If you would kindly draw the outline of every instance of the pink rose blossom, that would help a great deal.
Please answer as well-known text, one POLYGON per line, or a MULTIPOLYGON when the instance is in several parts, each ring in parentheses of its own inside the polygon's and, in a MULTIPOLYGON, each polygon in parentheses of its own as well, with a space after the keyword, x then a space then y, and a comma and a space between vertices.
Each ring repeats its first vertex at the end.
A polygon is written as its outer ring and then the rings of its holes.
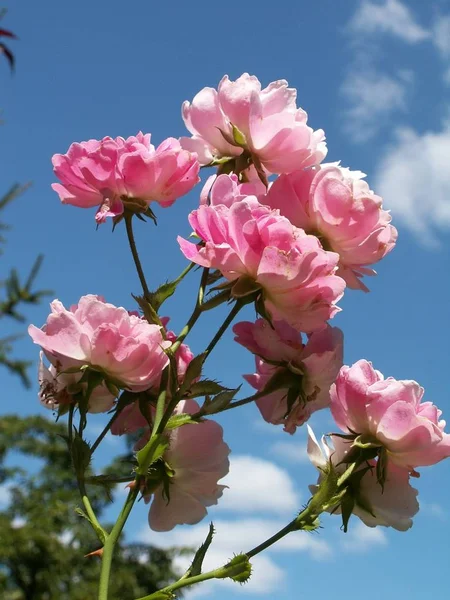
MULTIPOLYGON (((143 428, 148 428, 148 420, 141 414, 139 402, 134 402, 124 408, 113 423, 111 429, 112 435, 120 435, 132 433, 143 428)), ((175 359, 177 367, 177 375, 178 383, 182 384, 187 369, 194 356, 188 345, 182 343, 175 355, 175 359)), ((165 333, 165 339, 172 343, 176 340, 177 336, 173 331, 169 330, 165 333)), ((157 396, 159 389, 160 381, 160 377, 158 377, 149 392, 154 392, 157 396)), ((161 321, 166 328, 169 321, 169 317, 162 317, 161 321)), ((154 411, 149 400, 148 411, 154 411)))
POLYGON ((187 259, 202 266, 217 269, 230 281, 235 281, 243 276, 252 280, 261 288, 265 308, 275 320, 285 320, 298 330, 310 332, 324 327, 326 321, 331 318, 340 310, 336 305, 345 288, 345 282, 334 274, 339 257, 335 253, 324 251, 316 237, 306 235, 303 230, 295 227, 285 218, 259 203, 255 197, 248 196, 245 200, 236 202, 231 205, 201 206, 190 214, 189 221, 196 234, 205 242, 205 246, 198 246, 179 237, 178 240, 182 251, 187 259))
MULTIPOLYGON (((75 394, 85 391, 87 387, 86 383, 78 384, 83 374, 79 373, 57 373, 56 368, 52 365, 46 367, 43 360, 43 353, 41 350, 38 376, 38 380, 40 389, 38 395, 42 405, 52 410, 57 410, 64 405, 68 406, 76 401, 74 397, 75 394)), ((103 383, 95 388, 91 393, 88 402, 88 412, 93 413, 107 412, 115 405, 115 397, 103 383)))
MULTIPOLYGON (((216 504, 226 486, 217 484, 228 473, 229 467, 228 457, 230 449, 223 440, 223 431, 221 426, 212 420, 205 420, 195 425, 186 425, 170 431, 170 445, 163 457, 165 461, 173 471, 173 475, 169 478, 168 498, 165 493, 163 485, 159 486, 153 493, 149 516, 149 526, 156 531, 169 531, 179 524, 196 524, 207 514, 207 507, 216 504)), ((176 412, 193 414, 199 410, 199 405, 193 400, 185 400, 178 404, 176 412)))
MULTIPOLYGON (((355 504, 352 512, 361 519, 364 524, 370 527, 380 526, 391 527, 400 531, 406 531, 413 525, 412 519, 418 512, 417 490, 409 484, 409 470, 403 469, 388 461, 383 489, 377 481, 376 468, 376 462, 372 460, 367 464, 372 468, 365 473, 359 481, 358 488, 353 489, 355 504)), ((308 425, 308 455, 313 465, 321 471, 319 482, 323 479, 324 473, 327 469, 330 458, 337 472, 342 474, 349 465, 342 462, 351 447, 351 443, 335 435, 329 435, 333 448, 329 446, 325 437, 322 438, 322 449, 311 429, 308 425)), ((331 507, 329 511, 336 515, 341 513, 340 507, 331 507)), ((316 491, 317 486, 310 486, 312 494, 316 491)))
POLYGON ((432 465, 450 456, 450 435, 444 432, 445 421, 440 420, 441 411, 430 402, 421 402, 424 391, 415 381, 405 380, 398 381, 391 377, 385 379, 381 373, 373 368, 371 363, 365 360, 360 360, 352 366, 343 366, 335 383, 331 389, 331 411, 338 426, 345 432, 357 435, 386 449, 388 458, 398 466, 412 471, 416 467, 432 465))
POLYGON ((288 87, 286 80, 273 81, 269 86, 261 90, 261 84, 257 78, 245 73, 235 81, 230 81, 227 75, 222 78, 217 91, 212 88, 205 88, 196 95, 191 103, 185 101, 182 108, 183 121, 193 137, 180 139, 182 145, 189 150, 197 152, 201 164, 208 164, 215 160, 225 157, 233 158, 245 152, 258 159, 268 173, 288 173, 300 168, 320 163, 327 154, 324 134, 322 130, 313 131, 307 124, 307 114, 296 106, 296 90, 288 87), (235 138, 235 127, 240 133, 235 138))
POLYGON ((361 276, 376 274, 368 266, 377 262, 394 248, 397 237, 397 230, 390 224, 391 218, 389 212, 382 209, 382 199, 369 189, 368 184, 362 180, 364 173, 351 171, 336 164, 329 164, 313 169, 299 170, 288 175, 282 175, 272 185, 262 202, 276 209, 296 226, 302 228, 308 233, 317 235, 325 248, 338 253, 340 257, 338 274, 344 279, 350 288, 368 291, 367 287, 361 281, 361 276))
POLYGON ((160 327, 128 313, 124 308, 118 308, 93 295, 88 295, 81 298, 78 305, 73 306, 68 310, 56 299, 51 304, 51 312, 44 327, 40 329, 33 325, 29 326, 28 331, 33 341, 41 347, 58 374, 70 368, 88 365, 101 370, 106 377, 134 392, 147 390, 160 378, 161 372, 169 362, 164 350, 171 346, 171 342, 163 339, 160 327))
POLYGON ((258 391, 262 391, 274 376, 281 378, 285 376, 285 387, 276 390, 257 400, 256 403, 264 419, 271 424, 284 424, 284 430, 292 434, 296 431, 296 427, 304 424, 314 412, 330 405, 330 386, 335 380, 343 361, 343 336, 341 330, 328 326, 324 329, 314 333, 310 336, 306 345, 302 343, 301 336, 285 322, 273 322, 273 329, 265 319, 258 319, 255 323, 243 322, 237 324, 232 328, 236 335, 235 340, 255 354, 256 374, 244 376, 248 383, 258 391), (289 407, 288 393, 292 393, 293 404, 289 407))
POLYGON ((200 205, 207 204, 216 205, 223 204, 227 206, 231 206, 235 202, 243 200, 248 196, 253 196, 264 195, 266 191, 265 187, 259 179, 255 179, 251 181, 243 183, 239 183, 238 178, 235 174, 227 175, 223 174, 218 176, 214 175, 210 176, 206 182, 200 194, 200 205))
POLYGON ((72 144, 66 155, 56 154, 52 159, 55 173, 62 183, 56 183, 51 186, 59 195, 62 202, 83 208, 99 206, 96 218, 97 222, 104 222, 107 217, 115 217, 122 214, 127 203, 139 208, 140 212, 145 212, 149 204, 154 201, 165 207, 172 205, 176 199, 190 191, 199 180, 199 165, 196 155, 182 149, 178 140, 169 137, 156 148, 150 143, 150 134, 145 135, 140 132, 134 137, 113 139, 108 136, 102 139, 72 144))

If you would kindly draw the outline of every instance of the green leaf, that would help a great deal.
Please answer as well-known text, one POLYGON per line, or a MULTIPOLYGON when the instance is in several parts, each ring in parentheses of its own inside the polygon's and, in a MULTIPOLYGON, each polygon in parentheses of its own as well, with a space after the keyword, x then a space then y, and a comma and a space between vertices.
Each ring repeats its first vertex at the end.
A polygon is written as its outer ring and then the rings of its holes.
POLYGON ((191 387, 192 382, 200 377, 203 366, 205 359, 205 352, 196 356, 189 364, 185 374, 184 379, 179 391, 180 397, 182 397, 191 387))
POLYGON ((252 278, 248 276, 244 275, 239 277, 232 287, 231 292, 232 296, 236 298, 240 298, 248 296, 257 293, 261 290, 261 285, 252 278))
POLYGON ((209 531, 204 543, 200 546, 196 552, 191 565, 185 575, 187 577, 195 576, 201 574, 202 570, 203 561, 208 550, 210 546, 215 532, 214 527, 212 521, 209 527, 209 531))
POLYGON ((239 146, 244 147, 247 145, 247 142, 245 134, 238 129, 233 123, 232 126, 233 137, 235 144, 239 146))
POLYGON ((200 413, 204 415, 210 414, 208 415, 214 414, 223 410, 228 407, 236 395, 240 390, 242 386, 237 387, 239 388, 233 389, 228 389, 223 391, 218 394, 212 399, 206 399, 205 402, 201 408, 200 413))
POLYGON ((137 452, 136 456, 138 464, 137 473, 141 475, 146 475, 150 466, 160 458, 162 457, 165 451, 169 447, 169 442, 166 436, 161 434, 151 438, 143 448, 137 452))
POLYGON ((156 311, 152 305, 142 296, 138 296, 132 295, 138 304, 142 311, 145 319, 151 324, 156 324, 162 327, 161 321, 156 311))
POLYGON ((70 449, 73 465, 78 478, 80 479, 84 479, 84 475, 89 466, 91 459, 91 452, 89 443, 83 440, 79 432, 75 429, 70 449))
POLYGON ((183 395, 184 396, 189 398, 193 398, 201 396, 210 395, 214 395, 219 393, 228 389, 216 382, 212 380, 205 380, 194 382, 189 388, 183 395))
POLYGON ((227 289, 217 294, 208 300, 202 303, 201 310, 204 311, 210 310, 226 302, 230 299, 230 291, 227 289))
POLYGON ((348 530, 348 523, 352 513, 355 505, 355 501, 352 495, 348 491, 343 497, 341 501, 341 509, 342 515, 343 531, 346 533, 348 530))
POLYGON ((192 415, 184 413, 181 414, 173 415, 169 420, 166 425, 165 430, 172 430, 187 424, 197 424, 197 421, 192 419, 192 415))
POLYGON ((161 285, 156 291, 151 293, 149 300, 152 307, 155 311, 158 311, 163 302, 174 294, 178 284, 177 282, 171 281, 172 282, 167 282, 161 285))

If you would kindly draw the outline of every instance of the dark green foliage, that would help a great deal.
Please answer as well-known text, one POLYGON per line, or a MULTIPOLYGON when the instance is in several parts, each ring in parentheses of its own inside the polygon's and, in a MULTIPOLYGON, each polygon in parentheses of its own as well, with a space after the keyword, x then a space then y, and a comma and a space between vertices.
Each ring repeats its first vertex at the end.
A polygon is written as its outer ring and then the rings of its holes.
MULTIPOLYGON (((85 557, 88 553, 99 549, 99 543, 89 524, 75 510, 80 504, 77 486, 65 440, 66 426, 40 417, 21 417, 9 415, 0 418, 0 485, 9 484, 10 500, 0 514, 0 599, 7 600, 89 600, 96 597, 99 577, 100 560, 97 556, 85 557), (6 466, 5 460, 12 451, 11 461, 18 466, 6 466), (29 470, 29 456, 34 459, 29 470)), ((122 541, 117 546, 113 565, 110 592, 110 600, 131 600, 153 592, 171 582, 176 576, 172 567, 173 552, 163 551, 144 544, 129 544, 122 541)), ((102 513, 109 501, 108 488, 88 485, 88 493, 97 516, 102 520, 102 513)), ((130 472, 130 462, 121 457, 103 471, 105 475, 130 472)), ((108 532, 112 526, 104 525, 108 532)))

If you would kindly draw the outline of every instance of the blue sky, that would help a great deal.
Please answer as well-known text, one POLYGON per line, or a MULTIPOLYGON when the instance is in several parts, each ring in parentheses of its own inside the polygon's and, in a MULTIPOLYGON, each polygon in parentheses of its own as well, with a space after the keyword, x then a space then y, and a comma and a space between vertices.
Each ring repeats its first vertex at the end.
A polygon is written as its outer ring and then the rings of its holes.
MULTIPOLYGON (((344 310, 333 321, 345 331, 345 363, 366 358, 387 375, 418 380, 425 388, 426 396, 450 415, 448 375, 450 183, 450 3, 446 0, 428 2, 392 0, 300 3, 292 0, 249 2, 229 10, 223 3, 139 2, 59 2, 48 0, 44 3, 24 2, 11 7, 3 25, 15 31, 21 40, 10 43, 17 57, 17 72, 11 79, 6 62, 0 63, 1 99, 4 123, 0 129, 1 180, 4 191, 15 181, 33 181, 33 187, 5 213, 5 219, 13 226, 2 262, 2 275, 13 265, 26 272, 38 252, 46 256, 38 284, 55 289, 55 296, 70 305, 87 293, 103 294, 113 304, 134 308, 130 293, 140 290, 121 227, 113 235, 108 225, 95 229, 94 212, 62 206, 49 185, 54 181, 50 160, 53 153, 66 151, 72 141, 150 131, 156 144, 168 136, 185 135, 179 107, 205 85, 215 86, 226 72, 233 79, 248 70, 265 84, 284 77, 298 92, 298 102, 308 113, 311 126, 326 129, 330 160, 341 160, 343 165, 366 172, 370 186, 384 197, 400 235, 396 250, 378 266, 379 277, 369 279, 370 294, 348 291, 341 305, 344 310)), ((449 462, 424 470, 418 483, 421 510, 410 533, 365 528, 355 520, 349 534, 341 533, 337 518, 325 518, 320 534, 293 536, 255 563, 255 574, 248 586, 206 588, 216 599, 267 598, 279 592, 288 600, 312 593, 322 597, 333 585, 335 597, 391 598, 408 597, 412 600, 441 594, 447 583, 437 574, 448 567, 450 466, 449 462)), ((307 498, 307 485, 317 477, 304 456, 305 432, 300 430, 294 437, 263 423, 255 407, 230 412, 221 419, 232 454, 232 472, 223 502, 210 513, 219 528, 210 566, 256 544, 287 522, 307 498)), ((152 287, 179 273, 185 264, 174 238, 190 233, 186 217, 198 201, 196 190, 169 210, 156 210, 160 225, 137 223, 138 244, 152 287)), ((212 356, 206 373, 231 385, 241 384, 241 374, 252 372, 252 357, 227 336, 212 356)), ((127 535, 163 545, 182 544, 195 545, 202 537, 207 523, 161 535, 148 531, 145 507, 141 502, 127 527, 127 535)), ((36 393, 23 390, 18 381, 2 373, 1 412, 46 413, 37 403, 36 393)), ((181 290, 179 299, 166 305, 176 331, 184 324, 195 283, 195 275, 181 290)), ((215 320, 207 317, 189 343, 199 352, 213 333, 215 320)), ((99 454, 99 465, 121 449, 121 441, 109 440, 99 454)), ((17 354, 36 359, 38 349, 26 338, 17 345, 17 354)), ((325 412, 312 420, 317 434, 330 430, 332 422, 325 412)), ((49 312, 45 305, 29 311, 30 321, 40 326, 49 312)), ((92 418, 91 435, 102 425, 102 417, 92 418)))

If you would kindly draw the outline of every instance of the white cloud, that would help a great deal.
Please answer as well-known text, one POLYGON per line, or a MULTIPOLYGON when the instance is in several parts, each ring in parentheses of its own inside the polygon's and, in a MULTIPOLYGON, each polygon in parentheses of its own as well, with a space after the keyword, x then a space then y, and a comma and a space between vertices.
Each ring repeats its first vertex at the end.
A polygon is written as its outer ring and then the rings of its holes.
POLYGON ((224 493, 220 501, 220 509, 230 511, 245 513, 266 512, 283 514, 294 512, 300 507, 300 501, 292 480, 288 472, 269 461, 246 455, 231 457, 230 462, 230 472, 221 482, 230 487, 224 493))
POLYGON ((400 73, 398 78, 394 78, 388 75, 379 72, 371 66, 356 64, 348 73, 341 87, 341 93, 350 106, 344 111, 344 129, 351 137, 354 142, 359 143, 364 142, 373 137, 395 111, 406 111, 406 100, 408 88, 411 82, 404 76, 404 72, 400 73))
POLYGON ((10 485, 8 484, 2 484, 4 485, 0 485, 0 507, 3 508, 7 506, 9 504, 11 495, 10 489, 10 485))
POLYGON ((363 524, 361 521, 357 520, 353 517, 349 524, 349 529, 344 538, 342 545, 345 550, 349 552, 356 552, 367 551, 374 546, 380 546, 388 544, 387 538, 384 532, 380 527, 370 528, 363 524))
POLYGON ((383 3, 376 3, 369 0, 363 0, 356 11, 349 24, 348 29, 354 34, 363 36, 382 33, 391 35, 400 39, 405 42, 413 44, 420 42, 429 37, 429 32, 418 23, 411 12, 409 8, 398 0, 387 0, 383 3))
POLYGON ((432 503, 424 503, 422 500, 420 504, 421 513, 427 513, 436 518, 443 521, 447 521, 447 511, 439 504, 434 502, 432 503))
MULTIPOLYGON (((241 587, 229 580, 220 581, 194 589, 195 595, 199 597, 211 592, 212 586, 221 585, 233 586, 233 590, 251 593, 268 594, 276 590, 285 579, 285 573, 272 558, 272 554, 279 554, 302 551, 307 552, 316 560, 323 560, 329 558, 332 553, 331 548, 328 543, 315 534, 296 532, 285 537, 261 555, 252 559, 253 573, 249 583, 241 587)), ((226 563, 233 555, 242 551, 248 551, 266 539, 270 537, 286 524, 282 520, 248 518, 233 521, 229 520, 215 520, 216 533, 204 563, 204 570, 210 570, 226 563)), ((168 548, 175 546, 182 546, 196 548, 204 541, 208 532, 209 524, 204 523, 194 526, 181 526, 170 532, 157 534, 153 532, 147 531, 139 536, 141 540, 161 547, 168 548)), ((187 570, 193 556, 183 556, 176 559, 179 570, 187 570)))
POLYGON ((450 86, 450 15, 442 16, 437 18, 433 26, 433 35, 432 40, 434 45, 442 59, 444 65, 443 80, 445 84, 450 86))
POLYGON ((270 448, 270 453, 289 463, 300 464, 306 464, 310 462, 307 454, 307 444, 306 439, 300 442, 288 441, 280 441, 273 444, 270 448))
POLYGON ((450 59, 450 15, 446 15, 438 18, 435 22, 433 28, 433 43, 443 58, 450 59))
POLYGON ((441 132, 427 132, 420 134, 409 128, 398 129, 396 142, 387 149, 377 168, 375 180, 375 189, 383 197, 386 208, 392 209, 393 221, 402 223, 414 233, 424 245, 436 245, 438 238, 437 233, 450 228, 450 128, 446 126, 441 132))

